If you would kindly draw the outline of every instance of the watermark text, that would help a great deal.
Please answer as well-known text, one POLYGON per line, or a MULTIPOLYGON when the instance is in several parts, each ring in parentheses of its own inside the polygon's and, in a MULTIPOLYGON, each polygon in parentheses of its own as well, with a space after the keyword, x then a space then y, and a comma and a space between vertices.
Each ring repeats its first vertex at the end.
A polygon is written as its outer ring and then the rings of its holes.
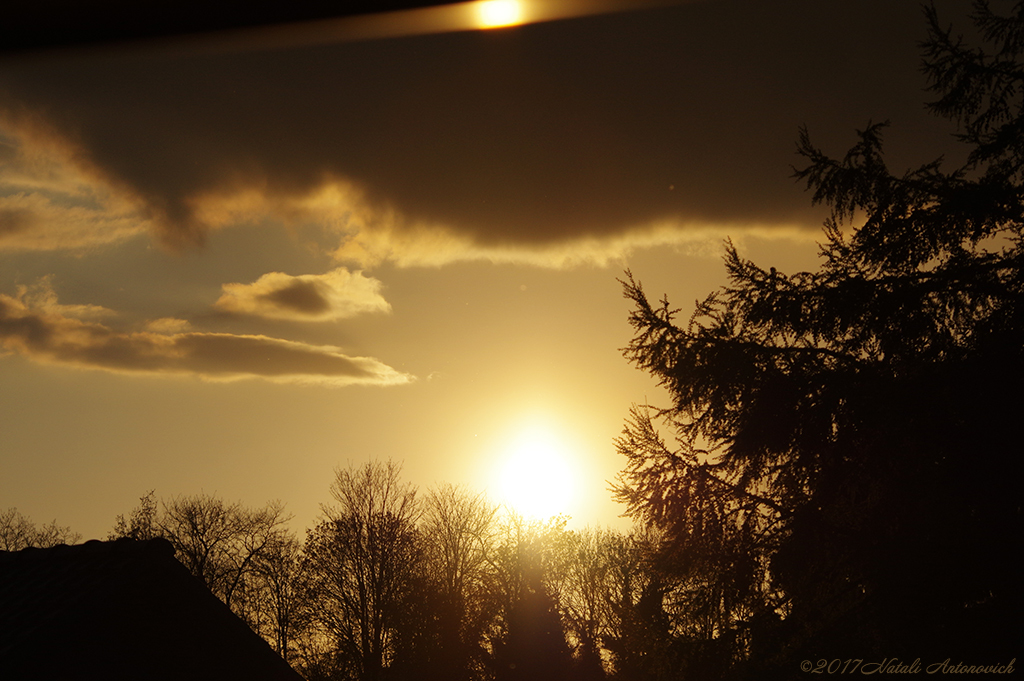
POLYGON ((1005 663, 984 663, 978 664, 961 661, 954 661, 951 657, 941 661, 925 663, 919 658, 909 661, 893 658, 885 658, 880 661, 855 658, 836 659, 803 660, 799 666, 801 671, 811 674, 859 674, 864 675, 887 674, 1010 674, 1014 672, 1016 657, 1005 663))

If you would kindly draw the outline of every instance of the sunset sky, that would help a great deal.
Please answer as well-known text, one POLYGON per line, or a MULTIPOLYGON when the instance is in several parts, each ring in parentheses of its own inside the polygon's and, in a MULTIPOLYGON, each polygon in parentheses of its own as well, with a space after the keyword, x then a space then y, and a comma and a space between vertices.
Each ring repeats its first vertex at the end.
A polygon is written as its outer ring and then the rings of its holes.
MULTIPOLYGON (((404 462, 404 477, 424 489, 443 481, 513 497, 498 479, 515 479, 573 518, 572 524, 627 526, 606 488, 623 464, 612 446, 632 403, 663 402, 663 391, 620 355, 632 335, 618 279, 628 267, 654 298, 667 293, 686 319, 694 301, 725 282, 720 254, 727 236, 760 265, 791 271, 814 268, 823 212, 791 177, 799 125, 830 153, 842 155, 868 121, 892 120, 887 134, 894 171, 924 162, 951 148, 946 123, 927 116, 917 43, 926 35, 919 3, 901 0, 712 0, 613 12, 615 2, 544 3, 590 14, 492 30, 420 30, 422 13, 367 33, 351 22, 328 32, 309 26, 289 31, 123 47, 0 54, 0 508, 15 506, 38 523, 53 520, 98 539, 151 488, 162 498, 202 491, 255 506, 279 498, 295 516, 296 530, 313 524, 336 468, 386 458, 404 462), (559 505, 562 474, 571 478, 572 496, 559 505)), ((940 15, 961 21, 941 2, 940 15)))

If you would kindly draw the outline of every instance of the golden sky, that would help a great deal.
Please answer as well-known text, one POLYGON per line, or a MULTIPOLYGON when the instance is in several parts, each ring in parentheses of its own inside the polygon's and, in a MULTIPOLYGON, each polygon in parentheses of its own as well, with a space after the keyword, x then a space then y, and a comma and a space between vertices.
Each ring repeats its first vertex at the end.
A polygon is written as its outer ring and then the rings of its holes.
POLYGON ((99 537, 150 488, 165 497, 202 491, 254 505, 280 498, 295 515, 298 528, 312 525, 335 469, 374 458, 403 460, 406 479, 423 487, 446 481, 513 496, 499 481, 519 478, 548 500, 571 483, 573 495, 545 510, 567 512, 576 524, 623 524, 606 488, 621 466, 612 444, 632 403, 662 400, 658 386, 621 359, 631 331, 617 279, 628 266, 654 296, 666 293, 684 310, 725 281, 720 259, 726 236, 761 264, 785 271, 813 268, 822 212, 790 177, 799 125, 833 153, 841 154, 867 121, 889 119, 894 163, 908 166, 931 159, 946 142, 947 128, 925 116, 916 44, 925 31, 917 3, 879 0, 706 1, 613 12, 580 0, 581 16, 493 30, 421 31, 344 40, 314 26, 290 31, 288 40, 236 40, 230 49, 176 44, 0 56, 0 506, 99 537), (552 461, 531 482, 521 461, 552 461))

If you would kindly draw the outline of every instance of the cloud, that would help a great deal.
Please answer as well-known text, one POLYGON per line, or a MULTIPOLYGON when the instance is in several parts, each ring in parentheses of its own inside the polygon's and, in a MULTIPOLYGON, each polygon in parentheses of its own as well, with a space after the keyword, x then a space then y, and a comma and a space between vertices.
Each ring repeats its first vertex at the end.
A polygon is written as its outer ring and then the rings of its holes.
POLYGON ((0 110, 0 251, 39 251, 80 249, 116 243, 135 237, 153 228, 144 214, 144 206, 104 180, 101 173, 83 158, 83 153, 39 117, 25 114, 15 116, 0 110))
POLYGON ((292 276, 281 272, 267 273, 251 284, 231 283, 222 285, 224 293, 214 304, 218 309, 229 312, 275 319, 306 321, 328 321, 351 317, 363 313, 390 312, 391 306, 380 294, 382 283, 377 279, 340 267, 324 274, 292 276))
POLYGON ((256 335, 190 332, 168 334, 151 332, 119 333, 101 324, 72 318, 51 310, 30 308, 18 298, 0 294, 0 347, 36 361, 125 373, 168 375, 194 375, 206 380, 221 381, 254 378, 286 383, 313 383, 333 386, 360 385, 391 385, 407 383, 413 379, 373 358, 347 356, 338 347, 313 345, 256 335))
POLYGON ((66 151, 93 204, 63 202, 35 189, 5 207, 13 217, 0 242, 23 249, 84 242, 114 233, 93 227, 100 220, 125 230, 147 229, 173 248, 200 244, 210 229, 266 219, 323 224, 338 232, 339 259, 358 263, 441 264, 467 258, 552 263, 597 262, 654 237, 684 242, 712 227, 819 228, 820 214, 790 177, 797 127, 806 123, 829 152, 842 153, 852 141, 852 128, 888 116, 905 153, 946 138, 947 128, 922 112, 917 47, 924 26, 917 5, 879 0, 839 3, 798 0, 784 6, 747 0, 736 3, 706 3, 525 27, 503 34, 458 33, 417 38, 358 42, 307 49, 183 57, 152 52, 14 62, 0 68, 0 96, 48 124, 32 141, 66 151))
POLYGON ((52 285, 53 275, 46 275, 30 285, 18 285, 14 299, 27 309, 33 309, 51 315, 61 317, 68 317, 85 320, 102 318, 117 315, 114 311, 102 306, 87 304, 78 304, 70 305, 60 304, 52 285))
MULTIPOLYGON (((686 222, 676 217, 635 224, 607 234, 573 233, 560 239, 538 242, 526 240, 481 241, 478 237, 443 224, 414 220, 386 201, 370 199, 366 190, 346 179, 326 174, 319 184, 305 192, 279 193, 264 185, 240 188, 230 193, 209 192, 194 200, 195 214, 213 229, 270 219, 290 228, 317 225, 338 241, 330 250, 336 261, 369 269, 388 262, 399 267, 438 267, 458 262, 474 261, 553 268, 568 268, 584 265, 603 266, 623 260, 636 250, 669 246, 688 249, 712 243, 716 249, 726 236, 740 241, 745 235, 812 241, 820 237, 819 223, 755 221, 717 222, 686 222)), ((275 306, 269 301, 249 302, 254 296, 269 291, 271 286, 280 290, 299 278, 312 284, 317 275, 295 277, 273 272, 251 285, 228 284, 217 306, 230 311, 293 319, 311 319, 313 309, 302 316, 285 304, 275 306), (234 301, 235 291, 246 301, 234 301), (266 312, 254 311, 259 304, 266 312)), ((365 311, 388 305, 379 296, 379 281, 368 279, 355 291, 343 295, 356 295, 367 303, 365 311)), ((315 286, 301 287, 294 292, 297 298, 307 295, 307 304, 318 305, 320 284, 328 284, 321 274, 315 286)), ((344 286, 349 288, 359 276, 357 272, 344 286)), ((324 310, 321 318, 333 318, 324 310)))
MULTIPOLYGON (((565 230, 558 236, 543 240, 486 234, 414 218, 354 180, 325 171, 309 185, 276 185, 264 177, 236 176, 230 187, 198 191, 186 201, 191 237, 146 216, 153 212, 129 192, 117 190, 82 156, 86 154, 37 117, 23 116, 15 122, 0 116, 0 251, 78 249, 114 244, 150 231, 164 244, 174 247, 201 239, 206 231, 269 221, 291 228, 316 225, 337 241, 327 247, 337 261, 368 269, 389 262, 401 267, 438 267, 456 262, 479 261, 557 268, 615 263, 638 249, 670 245, 685 246, 754 231, 765 236, 816 238, 819 229, 807 229, 807 223, 778 224, 747 222, 686 221, 678 216, 629 225, 610 231, 565 230)), ((275 271, 250 284, 224 284, 224 295, 214 304, 224 311, 280 319, 319 321, 348 317, 365 312, 389 312, 390 307, 380 294, 380 281, 340 268, 323 275, 292 276, 275 271)))
POLYGON ((189 321, 182 319, 167 317, 151 320, 145 323, 145 330, 157 334, 172 335, 188 331, 192 327, 189 321))
POLYGON ((562 269, 584 266, 602 267, 621 262, 638 250, 671 246, 683 250, 711 250, 717 253, 726 237, 740 243, 746 236, 813 242, 820 237, 820 231, 801 224, 715 223, 685 223, 677 219, 664 219, 648 224, 634 226, 619 233, 607 235, 581 235, 553 243, 536 244, 524 243, 479 244, 466 236, 442 227, 420 227, 412 229, 358 229, 345 234, 340 245, 332 252, 335 259, 369 268, 387 261, 401 267, 439 267, 456 262, 473 261, 562 269))

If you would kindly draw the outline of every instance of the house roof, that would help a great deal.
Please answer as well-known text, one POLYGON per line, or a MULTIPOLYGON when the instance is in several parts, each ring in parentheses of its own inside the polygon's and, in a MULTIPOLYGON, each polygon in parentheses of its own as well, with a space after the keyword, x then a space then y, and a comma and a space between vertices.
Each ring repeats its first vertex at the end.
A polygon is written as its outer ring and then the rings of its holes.
POLYGON ((300 681, 300 676, 174 558, 174 547, 165 539, 142 541, 122 539, 109 542, 92 541, 78 545, 0 553, 0 674, 6 678, 50 680, 69 679, 195 680, 300 681))

